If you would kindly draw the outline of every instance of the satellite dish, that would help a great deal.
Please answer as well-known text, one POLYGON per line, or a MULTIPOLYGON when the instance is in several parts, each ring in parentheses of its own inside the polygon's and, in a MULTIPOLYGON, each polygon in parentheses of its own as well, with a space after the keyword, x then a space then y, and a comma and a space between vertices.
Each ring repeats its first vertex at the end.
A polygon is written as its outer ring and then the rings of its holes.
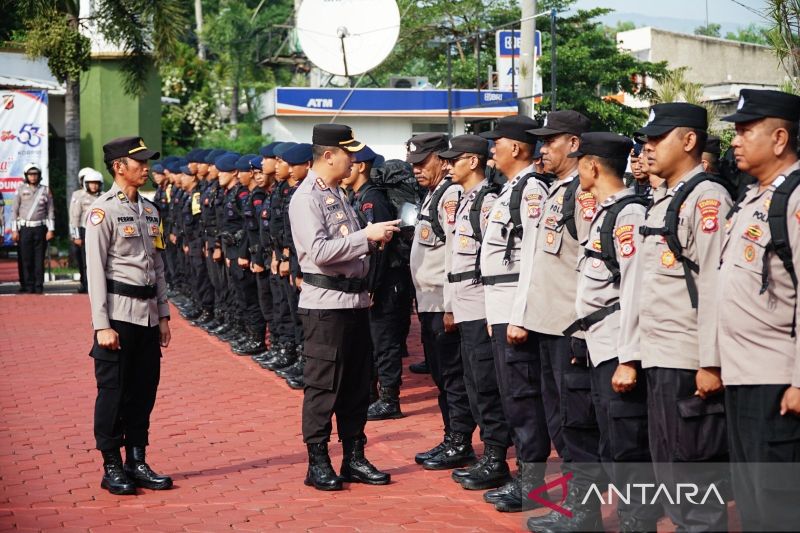
POLYGON ((392 51, 399 35, 400 23, 399 11, 395 0, 303 0, 297 14, 297 34, 302 48, 309 60, 321 69, 335 75, 352 76, 366 72, 378 66, 392 51))

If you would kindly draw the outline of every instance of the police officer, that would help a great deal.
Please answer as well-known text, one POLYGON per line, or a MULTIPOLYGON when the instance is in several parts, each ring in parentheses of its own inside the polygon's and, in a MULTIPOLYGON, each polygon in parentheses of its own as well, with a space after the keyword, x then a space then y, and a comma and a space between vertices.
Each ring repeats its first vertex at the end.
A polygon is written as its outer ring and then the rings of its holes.
POLYGON ((519 284, 527 289, 525 311, 515 317, 515 324, 532 333, 538 345, 543 372, 545 410, 549 413, 559 413, 561 434, 564 441, 563 470, 574 476, 564 505, 572 513, 571 517, 555 512, 530 521, 527 527, 549 528, 573 531, 596 527, 601 524, 599 505, 594 502, 582 503, 584 492, 592 482, 598 481, 601 471, 599 463, 599 433, 591 399, 588 354, 582 333, 567 330, 575 319, 575 301, 578 278, 575 271, 581 242, 586 238, 590 223, 596 211, 596 200, 591 193, 580 189, 576 159, 566 157, 580 146, 580 135, 588 131, 590 120, 574 110, 549 112, 542 127, 528 131, 543 140, 542 151, 545 171, 556 176, 543 205, 531 251, 523 254, 523 270, 526 281, 519 284), (554 375, 554 384, 548 377, 554 375))
POLYGON ((197 162, 191 162, 183 167, 183 188, 187 193, 186 200, 182 208, 183 250, 188 259, 191 275, 191 286, 193 299, 202 311, 201 315, 192 323, 198 324, 210 322, 213 318, 214 306, 214 293, 210 282, 203 255, 203 238, 201 222, 202 200, 201 186, 197 172, 197 162))
POLYGON ((366 284, 369 262, 366 256, 377 243, 390 241, 399 221, 375 223, 362 230, 355 214, 339 189, 340 181, 350 173, 352 154, 364 146, 354 139, 350 127, 336 124, 323 124, 313 127, 314 163, 311 171, 295 193, 289 207, 294 239, 303 276, 299 313, 302 318, 305 334, 304 346, 307 360, 304 372, 303 439, 308 448, 309 466, 305 483, 320 490, 341 490, 343 480, 373 484, 388 484, 391 476, 376 469, 364 456, 366 418, 369 401, 369 388, 371 372, 371 343, 367 331, 369 298, 366 284), (331 417, 335 412, 344 454, 339 478, 332 468, 327 446, 331 429, 331 417))
POLYGON ((463 189, 447 178, 448 163, 436 154, 448 148, 447 135, 431 133, 414 136, 408 142, 407 162, 411 163, 418 182, 427 192, 419 213, 411 255, 412 277, 416 291, 417 309, 421 327, 422 343, 434 382, 439 390, 438 401, 444 424, 445 435, 442 442, 430 450, 416 454, 415 461, 427 469, 449 469, 466 466, 476 462, 471 440, 476 424, 471 412, 464 380, 464 372, 460 352, 460 338, 453 316, 450 288, 445 276, 450 269, 452 243, 447 238, 449 231, 455 224, 457 206, 463 189))
MULTIPOLYGON (((527 116, 510 116, 499 119, 494 130, 481 134, 494 140, 493 157, 496 167, 507 179, 492 207, 481 247, 481 277, 484 290, 487 324, 491 327, 492 348, 502 408, 516 449, 518 472, 513 481, 484 495, 484 500, 502 512, 520 512, 534 507, 526 495, 543 481, 545 463, 551 448, 542 395, 541 371, 537 345, 534 338, 511 337, 514 312, 520 305, 520 299, 525 297, 525 286, 520 283, 520 269, 523 262, 523 244, 534 235, 535 225, 542 213, 542 204, 547 193, 547 186, 537 174, 532 159, 537 138, 526 131, 541 124, 527 116)), ((552 431, 551 436, 561 453, 560 435, 552 431)))
POLYGON ((205 156, 205 165, 207 169, 206 186, 200 196, 201 209, 200 224, 200 232, 202 241, 203 259, 210 284, 213 290, 213 320, 198 324, 209 332, 220 326, 224 322, 223 317, 225 301, 225 280, 222 265, 222 256, 218 241, 217 206, 221 204, 219 200, 220 193, 219 172, 215 165, 216 158, 224 154, 225 150, 213 149, 205 156))
POLYGON ((800 500, 797 484, 797 471, 785 463, 796 463, 800 453, 800 355, 797 333, 797 273, 800 269, 800 169, 797 154, 798 121, 800 117, 800 97, 778 91, 742 89, 737 112, 722 119, 736 124, 736 135, 731 144, 739 169, 755 177, 759 182, 748 189, 727 226, 719 283, 715 307, 719 309, 717 334, 725 393, 734 495, 744 530, 778 531, 796 529, 800 519, 796 502, 800 500))
POLYGON ((456 223, 448 229, 452 234, 452 257, 447 279, 451 293, 454 320, 459 328, 465 385, 473 415, 480 428, 480 436, 484 443, 484 454, 472 467, 454 470, 452 477, 468 490, 484 490, 500 486, 511 479, 506 460, 507 450, 510 445, 510 431, 502 410, 502 402, 497 382, 491 340, 488 333, 483 286, 481 282, 480 245, 499 188, 488 182, 485 175, 485 165, 489 155, 487 140, 475 135, 463 135, 452 138, 449 150, 439 153, 439 158, 447 161, 451 179, 464 190, 456 212, 456 223))
POLYGON ((701 158, 704 172, 711 174, 720 174, 720 157, 721 153, 720 138, 714 135, 708 135, 701 158))
MULTIPOLYGON (((624 185, 623 176, 632 147, 632 141, 621 135, 603 132, 582 133, 579 148, 567 157, 577 158, 581 190, 593 193, 598 206, 590 227, 588 238, 581 243, 583 249, 579 257, 579 277, 577 290, 576 311, 581 320, 575 327, 585 332, 589 352, 592 396, 600 432, 600 456, 617 488, 638 483, 653 483, 652 470, 646 466, 650 459, 647 435, 647 395, 646 380, 637 380, 639 367, 637 338, 621 337, 620 320, 637 320, 628 310, 639 307, 631 304, 637 293, 634 264, 637 252, 636 235, 644 222, 646 200, 624 185), (621 463, 638 463, 635 468, 621 463)), ((656 523, 662 514, 660 505, 652 505, 634 491, 629 501, 619 500, 617 511, 620 521, 620 531, 656 531, 656 523)))
POLYGON ((49 187, 41 184, 41 170, 36 163, 27 163, 24 168, 25 181, 18 186, 12 205, 12 239, 18 246, 21 279, 19 292, 43 294, 44 263, 46 243, 54 237, 54 201, 49 187))
POLYGON ((114 177, 114 186, 94 202, 87 220, 86 233, 87 269, 94 335, 94 344, 90 353, 95 360, 95 374, 98 390, 95 406, 94 431, 97 447, 103 455, 104 471, 101 487, 114 494, 135 494, 137 486, 158 490, 172 488, 172 480, 153 471, 146 462, 145 449, 148 444, 150 415, 155 402, 160 372, 161 347, 167 347, 170 341, 169 314, 162 257, 155 245, 160 239, 160 219, 157 207, 137 192, 148 179, 147 161, 158 157, 159 153, 148 149, 141 137, 125 137, 113 140, 103 146, 104 160, 109 171, 114 177), (123 468, 120 448, 126 447, 126 461, 123 468))
MULTIPOLYGON (((410 268, 399 257, 397 249, 399 237, 372 254, 370 259, 369 290, 372 304, 370 308, 370 329, 377 380, 380 385, 379 397, 369 407, 368 420, 398 419, 404 416, 400 408, 400 388, 402 381, 402 359, 406 338, 404 323, 410 320, 412 298, 410 268)), ((350 175, 342 182, 348 189, 350 203, 356 213, 363 228, 372 223, 393 220, 396 214, 384 190, 376 186, 370 177, 377 155, 373 150, 366 146, 354 155, 354 163, 350 175)))
MULTIPOLYGON (((668 103, 652 106, 649 121, 637 134, 646 136, 646 147, 651 148, 648 170, 666 181, 655 190, 645 223, 641 230, 640 255, 637 259, 637 284, 648 289, 639 292, 638 305, 638 327, 623 331, 623 336, 639 335, 641 364, 647 381, 649 441, 657 482, 673 487, 676 482, 695 482, 702 493, 722 481, 715 469, 681 467, 680 462, 727 461, 724 400, 716 335, 718 271, 723 240, 722 219, 730 209, 731 201, 726 189, 702 171, 701 158, 706 139, 707 113, 704 108, 686 103, 668 103), (702 427, 702 438, 697 432, 702 427)), ((665 512, 679 529, 698 528, 721 530, 727 529, 727 506, 712 498, 703 507, 665 503, 665 512)))
POLYGON ((87 293, 85 258, 85 225, 89 207, 101 193, 103 181, 102 175, 91 167, 82 168, 80 177, 81 189, 74 191, 70 204, 69 215, 69 224, 71 236, 76 247, 76 258, 79 266, 80 276, 80 282, 79 293, 87 293))

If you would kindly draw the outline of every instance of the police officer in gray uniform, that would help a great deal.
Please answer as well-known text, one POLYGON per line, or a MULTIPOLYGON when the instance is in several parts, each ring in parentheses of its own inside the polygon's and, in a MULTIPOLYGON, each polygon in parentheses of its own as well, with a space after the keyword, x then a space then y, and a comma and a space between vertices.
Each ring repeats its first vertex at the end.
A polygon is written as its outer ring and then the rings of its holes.
POLYGON ((726 409, 734 495, 744 531, 781 531, 796 530, 800 521, 800 493, 797 482, 797 463, 800 456, 800 342, 797 334, 798 310, 797 277, 800 267, 800 167, 797 154, 800 100, 798 96, 778 91, 742 89, 737 112, 722 119, 735 123, 737 136, 731 141, 739 170, 755 177, 759 182, 749 188, 726 227, 719 284, 715 306, 719 310, 717 338, 719 343, 722 378, 725 385, 726 409))
POLYGON ((80 285, 78 293, 87 293, 85 247, 85 227, 87 214, 91 205, 101 193, 103 182, 102 173, 88 167, 81 170, 81 189, 74 191, 69 208, 69 219, 70 233, 77 250, 77 258, 80 274, 80 285))
POLYGON ((321 124, 314 127, 312 140, 314 161, 311 170, 294 195, 289 206, 292 235, 303 277, 298 310, 303 323, 306 364, 304 368, 304 394, 302 418, 303 439, 308 448, 309 466, 305 483, 320 490, 341 490, 343 480, 379 485, 390 483, 390 476, 374 467, 365 457, 365 434, 372 366, 368 318, 369 296, 367 291, 368 255, 379 243, 386 243, 398 230, 398 220, 371 224, 361 230, 357 217, 339 188, 340 181, 349 174, 353 163, 352 154, 365 146, 355 139, 349 126, 335 124, 321 124), (339 477, 332 468, 327 446, 332 428, 331 419, 335 412, 337 419, 337 427, 344 454, 339 477))
POLYGON ((148 159, 158 159, 159 154, 147 148, 141 137, 122 137, 104 144, 104 160, 109 171, 114 177, 114 185, 93 204, 88 216, 86 230, 87 269, 94 335, 94 344, 90 353, 94 360, 98 392, 95 406, 94 431, 97 447, 103 455, 104 471, 101 487, 114 494, 135 494, 137 486, 158 490, 172 488, 172 479, 156 474, 145 461, 145 448, 148 444, 150 417, 155 401, 160 374, 161 347, 167 347, 170 340, 169 311, 162 255, 156 246, 162 246, 159 212, 156 205, 139 194, 138 190, 148 179, 148 159), (126 447, 126 461, 123 468, 120 448, 126 447))
POLYGON ((17 189, 12 206, 12 239, 18 246, 20 269, 20 292, 43 294, 44 270, 44 259, 47 242, 53 238, 55 226, 53 197, 49 187, 41 184, 41 170, 37 164, 31 162, 24 167, 25 180, 17 189))

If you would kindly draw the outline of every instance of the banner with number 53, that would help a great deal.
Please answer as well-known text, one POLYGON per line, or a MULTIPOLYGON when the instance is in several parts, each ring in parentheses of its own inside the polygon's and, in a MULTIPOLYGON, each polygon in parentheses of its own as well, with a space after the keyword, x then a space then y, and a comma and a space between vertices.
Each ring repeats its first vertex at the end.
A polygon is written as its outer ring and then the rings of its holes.
POLYGON ((42 91, 0 90, 0 191, 4 205, 3 214, 3 244, 9 244, 10 234, 10 215, 12 202, 18 186, 22 182, 24 165, 32 162, 39 164, 42 172, 42 184, 49 185, 48 130, 48 92, 42 91))

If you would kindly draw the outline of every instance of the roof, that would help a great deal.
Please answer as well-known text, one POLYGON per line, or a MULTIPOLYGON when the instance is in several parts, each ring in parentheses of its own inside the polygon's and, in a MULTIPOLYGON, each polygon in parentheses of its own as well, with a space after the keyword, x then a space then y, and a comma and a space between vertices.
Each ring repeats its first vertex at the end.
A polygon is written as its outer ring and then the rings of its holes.
POLYGON ((52 95, 65 95, 65 86, 51 81, 38 79, 24 78, 10 76, 0 75, 0 88, 11 89, 33 89, 46 90, 52 95))

